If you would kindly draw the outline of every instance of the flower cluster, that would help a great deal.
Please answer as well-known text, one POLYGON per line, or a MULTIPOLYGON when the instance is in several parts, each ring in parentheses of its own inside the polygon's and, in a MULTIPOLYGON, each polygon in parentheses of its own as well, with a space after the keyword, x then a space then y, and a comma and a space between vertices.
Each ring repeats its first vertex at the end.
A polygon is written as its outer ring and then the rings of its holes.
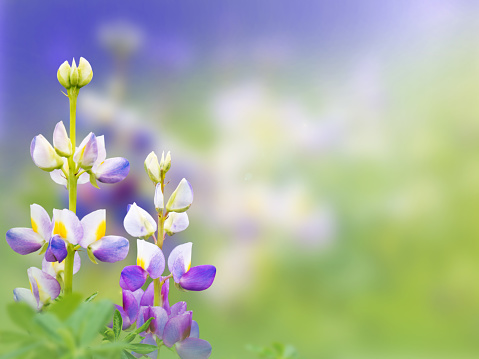
POLYGON ((129 206, 124 222, 125 230, 132 236, 137 237, 137 264, 123 268, 120 277, 120 285, 123 295, 123 306, 116 306, 122 315, 124 329, 132 326, 135 322, 139 329, 149 318, 153 318, 145 333, 145 338, 142 343, 174 348, 182 359, 195 358, 201 359, 210 357, 211 345, 206 341, 199 338, 199 326, 192 318, 192 312, 186 310, 187 302, 178 302, 170 307, 168 298, 170 278, 180 290, 201 291, 211 287, 216 274, 216 268, 211 265, 202 265, 191 267, 192 242, 179 245, 172 250, 166 262, 162 249, 163 242, 167 234, 172 235, 186 229, 189 223, 186 211, 193 203, 193 190, 187 179, 182 179, 165 204, 164 197, 165 175, 171 166, 171 156, 163 154, 160 163, 153 151, 145 160, 145 170, 155 185, 154 203, 157 213, 157 222, 150 214, 135 203, 129 206), (149 277, 153 279, 146 290, 142 289, 149 277), (171 273, 164 275, 166 265, 171 273), (154 243, 146 241, 153 236, 154 243))
POLYGON ((38 251, 44 255, 42 269, 33 267, 27 270, 31 289, 17 288, 14 292, 14 300, 25 301, 40 311, 45 304, 57 297, 62 290, 67 294, 71 292, 73 274, 79 271, 81 263, 78 251, 85 249, 92 261, 115 262, 122 260, 127 256, 129 249, 129 241, 122 236, 106 235, 106 213, 104 209, 97 210, 79 219, 76 214, 76 186, 90 181, 96 187, 98 181, 105 183, 115 183, 124 179, 129 171, 129 162, 123 158, 106 158, 105 142, 103 136, 87 135, 77 148, 75 144, 75 113, 77 97, 80 89, 91 81, 93 74, 90 64, 82 57, 77 68, 74 59, 71 67, 66 62, 60 66, 57 74, 59 81, 67 90, 70 103, 70 137, 62 121, 56 124, 53 134, 53 145, 41 134, 33 138, 30 150, 33 161, 40 169, 49 172, 54 181, 67 187, 69 194, 69 209, 53 209, 52 219, 43 207, 37 204, 31 204, 31 228, 12 228, 6 232, 6 241, 15 252, 24 255, 38 251))

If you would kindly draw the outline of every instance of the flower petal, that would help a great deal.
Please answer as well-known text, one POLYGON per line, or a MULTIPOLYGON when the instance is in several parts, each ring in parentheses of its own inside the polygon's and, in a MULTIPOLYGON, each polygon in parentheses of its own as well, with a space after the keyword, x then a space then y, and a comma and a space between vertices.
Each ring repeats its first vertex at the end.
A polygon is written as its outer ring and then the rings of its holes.
POLYGON ((59 169, 63 164, 63 160, 56 152, 49 142, 45 138, 43 135, 38 135, 32 139, 30 148, 31 156, 36 166, 44 170, 49 172, 55 169, 59 169))
POLYGON ((162 212, 164 208, 164 198, 163 193, 161 189, 161 183, 157 183, 156 187, 155 188, 154 203, 155 207, 158 212, 162 212))
POLYGON ((193 192, 192 187, 188 181, 184 177, 180 182, 178 186, 172 194, 169 199, 166 205, 166 209, 170 212, 183 212, 187 210, 191 205, 193 201, 193 192))
POLYGON ((124 219, 124 228, 131 236, 136 237, 145 237, 147 238, 154 234, 157 228, 156 221, 152 218, 148 212, 136 205, 134 202, 129 208, 128 212, 124 219))
POLYGON ((153 306, 154 302, 154 282, 151 282, 147 288, 144 292, 143 296, 141 298, 140 302, 140 306, 153 306))
POLYGON ((189 338, 199 338, 199 327, 198 323, 194 320, 192 320, 192 324, 189 338))
POLYGON ((52 170, 54 171, 50 172, 50 176, 55 183, 62 185, 66 187, 67 185, 67 180, 64 175, 62 171, 59 169, 57 170, 52 170))
POLYGON ((66 248, 65 241, 58 235, 54 235, 49 241, 48 247, 45 253, 45 257, 46 261, 51 262, 62 262, 66 258, 68 253, 66 248))
POLYGON ((24 302, 26 303, 35 309, 39 309, 38 306, 37 302, 35 297, 30 289, 22 288, 15 288, 13 292, 14 296, 14 301, 17 302, 24 302))
POLYGON ((163 336, 163 341, 166 346, 171 347, 176 343, 183 340, 189 336, 192 322, 192 313, 193 312, 189 311, 174 317, 168 320, 164 329, 163 336))
POLYGON ((62 121, 59 121, 55 127, 53 135, 53 141, 54 147, 56 151, 60 156, 67 157, 71 156, 73 153, 72 144, 69 138, 65 127, 62 121))
POLYGON ((158 159, 153 150, 147 157, 145 160, 144 164, 145 170, 147 173, 149 177, 154 183, 158 183, 161 179, 160 166, 158 159))
POLYGON ((83 235, 83 229, 80 221, 74 212, 67 209, 59 210, 54 208, 53 213, 53 221, 54 223, 53 234, 57 234, 61 237, 68 242, 72 244, 77 244, 82 241, 83 235))
POLYGON ((180 286, 184 289, 194 291, 201 291, 206 289, 210 287, 214 280, 216 273, 216 268, 211 265, 201 265, 192 268, 182 276, 179 282, 180 286))
MULTIPOLYGON (((65 261, 60 262, 62 263, 56 262, 48 262, 44 257, 42 261, 42 271, 52 276, 53 277, 55 277, 60 273, 64 271, 65 263, 65 261)), ((80 256, 78 252, 75 252, 74 258, 73 273, 74 274, 75 274, 80 270, 81 264, 81 260, 80 256)))
POLYGON ((124 260, 128 254, 129 248, 129 241, 125 238, 118 236, 114 236, 106 236, 90 245, 90 247, 93 253, 98 260, 105 262, 113 263, 119 261, 124 260))
POLYGON ((176 233, 180 232, 184 230, 188 227, 189 223, 188 215, 184 212, 182 213, 170 212, 164 224, 164 228, 167 234, 171 236, 172 235, 176 233))
POLYGON ((168 321, 168 315, 164 309, 164 308, 157 306, 152 306, 154 307, 149 307, 149 317, 153 317, 154 318, 150 324, 150 328, 151 332, 155 333, 161 339, 166 324, 168 321))
POLYGON ((207 359, 211 355, 212 349, 210 343, 205 340, 197 338, 190 337, 176 344, 176 348, 177 352, 181 359, 207 359))
MULTIPOLYGON (((162 306, 166 311, 168 314, 169 315, 171 311, 170 308, 168 296, 169 294, 169 279, 166 279, 161 289, 161 300, 162 306)), ((163 280, 163 277, 160 279, 163 280)))
POLYGON ((175 282, 178 283, 182 275, 188 271, 191 265, 191 260, 192 244, 193 243, 190 242, 180 245, 179 245, 172 250, 168 259, 168 267, 173 276, 175 282))
POLYGON ((147 273, 144 269, 139 266, 126 266, 122 271, 120 277, 120 286, 122 289, 126 289, 131 291, 135 291, 142 287, 145 282, 147 277, 147 273))
POLYGON ((61 289, 60 285, 56 279, 50 275, 35 267, 30 267, 27 271, 32 290, 33 293, 39 305, 46 303, 50 299, 55 299, 60 293, 61 289))
POLYGON ((128 175, 130 167, 129 161, 127 159, 119 157, 110 158, 101 163, 98 167, 94 172, 96 177, 100 182, 105 183, 116 183, 122 181, 128 175))
POLYGON ((49 240, 52 232, 53 224, 48 214, 45 209, 41 206, 37 204, 33 204, 30 206, 31 212, 31 221, 32 229, 42 237, 45 241, 49 240))
POLYGON ((88 170, 92 168, 98 156, 98 149, 96 137, 91 131, 84 139, 76 150, 73 157, 74 161, 82 168, 88 170))
POLYGON ((155 279, 160 277, 162 275, 165 268, 165 259, 163 253, 159 247, 152 243, 148 242, 144 240, 137 239, 137 265, 142 267, 143 269, 147 271, 151 278, 155 279))
POLYGON ((36 251, 40 249, 45 242, 41 236, 32 229, 28 228, 13 228, 6 232, 6 240, 10 247, 16 252, 20 254, 25 255, 36 251))
POLYGON ((180 315, 186 312, 187 307, 187 303, 183 301, 182 301, 174 304, 170 309, 170 317, 172 317, 180 315))
POLYGON ((77 87, 80 88, 88 84, 91 80, 93 76, 92 68, 90 64, 87 60, 82 57, 80 57, 80 59, 78 67, 78 75, 79 75, 77 87))
POLYGON ((104 135, 102 135, 96 137, 97 143, 98 152, 98 156, 96 161, 93 167, 93 170, 96 170, 100 164, 106 160, 106 151, 105 144, 104 135))
POLYGON ((104 237, 106 232, 106 209, 99 209, 84 216, 81 221, 81 224, 83 228, 83 238, 79 243, 83 248, 87 248, 88 246, 104 237))
POLYGON ((133 323, 137 320, 140 307, 139 303, 133 292, 132 292, 128 290, 123 290, 122 296, 123 302, 123 308, 129 319, 130 323, 133 323))

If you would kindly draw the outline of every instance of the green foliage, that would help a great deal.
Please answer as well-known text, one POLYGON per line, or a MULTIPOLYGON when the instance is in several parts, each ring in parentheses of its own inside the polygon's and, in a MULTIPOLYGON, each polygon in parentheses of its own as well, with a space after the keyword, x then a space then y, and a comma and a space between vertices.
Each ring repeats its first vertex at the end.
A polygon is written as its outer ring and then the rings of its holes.
POLYGON ((16 328, 0 332, 0 359, 41 359, 48 358, 71 359, 95 359, 134 358, 130 352, 134 351, 141 354, 146 354, 158 349, 157 346, 138 343, 143 339, 139 334, 149 326, 151 319, 146 322, 141 328, 128 332, 122 331, 122 317, 117 309, 114 313, 112 303, 106 300, 96 302, 92 301, 96 293, 83 301, 81 295, 74 293, 73 294, 56 300, 42 312, 38 313, 25 303, 11 303, 7 309, 9 317, 16 328), (112 322, 113 317, 113 326, 110 330, 106 325, 112 322))
POLYGON ((256 353, 260 358, 275 359, 299 359, 301 358, 297 350, 291 345, 285 345, 281 343, 273 343, 271 347, 263 347, 250 345, 246 347, 248 350, 256 353))

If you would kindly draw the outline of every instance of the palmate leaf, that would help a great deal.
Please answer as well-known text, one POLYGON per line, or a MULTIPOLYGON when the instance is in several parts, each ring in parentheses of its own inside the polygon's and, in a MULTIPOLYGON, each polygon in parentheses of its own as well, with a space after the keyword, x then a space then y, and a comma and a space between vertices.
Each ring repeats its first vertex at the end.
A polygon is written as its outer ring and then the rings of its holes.
POLYGON ((65 297, 60 300, 54 302, 49 306, 48 311, 49 313, 54 314, 61 320, 63 321, 69 317, 78 307, 82 300, 82 295, 78 293, 73 293, 65 297))

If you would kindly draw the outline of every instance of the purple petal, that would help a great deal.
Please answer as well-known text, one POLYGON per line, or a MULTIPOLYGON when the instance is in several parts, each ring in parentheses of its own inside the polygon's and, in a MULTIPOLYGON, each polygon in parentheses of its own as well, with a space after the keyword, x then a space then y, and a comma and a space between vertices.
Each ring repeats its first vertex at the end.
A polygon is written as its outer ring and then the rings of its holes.
POLYGON ((191 260, 192 244, 193 243, 190 242, 179 245, 172 250, 168 258, 168 267, 173 276, 175 282, 178 283, 182 275, 186 273, 191 265, 191 260))
MULTIPOLYGON (((169 279, 166 279, 161 289, 161 296, 162 306, 166 311, 169 315, 171 313, 170 308, 168 296, 169 294, 169 279)), ((160 279, 163 280, 163 277, 160 279)))
POLYGON ((123 290, 122 296, 123 300, 123 308, 129 319, 131 324, 137 320, 140 307, 138 302, 135 297, 135 296, 131 291, 127 290, 123 290))
POLYGON ((99 165, 95 172, 96 177, 100 182, 107 183, 116 183, 121 181, 128 175, 130 168, 129 161, 124 158, 117 157, 105 160, 102 164, 99 165))
POLYGON ((142 306, 153 306, 154 302, 154 282, 151 282, 145 291, 141 299, 140 304, 142 306))
POLYGON ((32 229, 28 228, 14 228, 7 231, 6 236, 6 240, 10 247, 16 252, 22 255, 25 255, 36 251, 40 249, 43 245, 44 241, 41 236, 32 229))
POLYGON ((199 327, 198 323, 194 320, 192 320, 192 324, 189 338, 199 338, 199 327))
POLYGON ((181 277, 179 283, 181 287, 187 290, 196 291, 201 291, 206 289, 210 287, 214 280, 216 272, 216 268, 211 265, 201 265, 192 268, 181 277))
POLYGON ((62 262, 66 257, 68 253, 67 250, 66 245, 63 239, 58 235, 54 235, 50 240, 49 243, 45 256, 46 261, 51 262, 62 262))
POLYGON ((181 359, 207 359, 211 355, 212 349, 210 343, 204 340, 190 337, 176 344, 176 348, 177 352, 181 359))
POLYGON ((149 307, 149 317, 153 317, 154 318, 150 324, 150 331, 154 333, 161 339, 166 324, 168 321, 168 315, 164 309, 161 307, 155 306, 153 307, 149 307))
POLYGON ((129 241, 123 237, 117 236, 106 236, 101 239, 97 241, 90 245, 90 247, 93 253, 98 260, 105 262, 113 263, 125 259, 128 254, 129 248, 129 241))
POLYGON ((189 336, 192 322, 192 313, 193 312, 189 311, 174 317, 168 320, 164 329, 163 336, 163 341, 166 346, 171 347, 179 341, 183 340, 189 336))
POLYGON ((178 302, 173 305, 170 310, 170 318, 180 315, 186 312, 187 307, 187 303, 183 301, 182 302, 178 302))
POLYGON ((120 278, 120 288, 125 289, 132 291, 136 291, 143 286, 146 280, 147 276, 147 272, 139 266, 127 266, 122 270, 120 278))

